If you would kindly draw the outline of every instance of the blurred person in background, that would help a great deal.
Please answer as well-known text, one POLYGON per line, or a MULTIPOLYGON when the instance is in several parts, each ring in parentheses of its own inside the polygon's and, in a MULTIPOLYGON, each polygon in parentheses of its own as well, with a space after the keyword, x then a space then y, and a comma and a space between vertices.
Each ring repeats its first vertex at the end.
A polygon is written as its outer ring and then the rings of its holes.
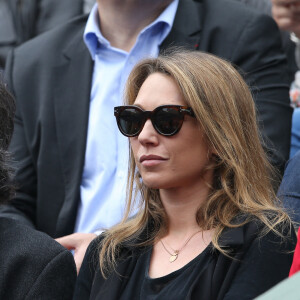
MULTIPOLYGON (((299 69, 300 67, 300 4, 300 0, 272 0, 272 10, 273 16, 278 25, 281 30, 284 30, 290 33, 290 39, 294 42, 295 46, 295 53, 291 54, 295 56, 299 69)), ((294 156, 300 149, 300 82, 300 71, 296 72, 294 77, 294 81, 291 86, 290 94, 291 102, 292 106, 295 107, 292 120, 291 145, 290 157, 294 156)))
MULTIPOLYGON (((76 269, 74 260, 71 253, 44 233, 39 232, 10 218, 0 217, 0 262, 1 266, 0 277, 0 299, 12 299, 16 300, 31 299, 72 299, 73 292, 76 279, 76 269)), ((15 111, 15 105, 13 97, 7 90, 2 81, 0 81, 0 207, 10 201, 14 194, 14 186, 10 167, 8 166, 9 154, 7 150, 13 131, 13 119, 15 111)))
MULTIPOLYGON (((292 83, 294 79, 294 75, 298 68, 296 62, 294 52, 295 54, 295 44, 291 41, 290 36, 288 32, 284 30, 281 30, 281 36, 283 49, 287 57, 288 65, 288 70, 289 82, 292 83)), ((252 8, 262 13, 272 16, 272 4, 270 0, 236 0, 246 5, 250 8, 252 8)))
POLYGON ((300 0, 272 0, 272 14, 280 29, 291 32, 291 38, 296 44, 297 49, 296 50, 296 58, 299 67, 300 65, 300 45, 299 41, 300 35, 300 0))

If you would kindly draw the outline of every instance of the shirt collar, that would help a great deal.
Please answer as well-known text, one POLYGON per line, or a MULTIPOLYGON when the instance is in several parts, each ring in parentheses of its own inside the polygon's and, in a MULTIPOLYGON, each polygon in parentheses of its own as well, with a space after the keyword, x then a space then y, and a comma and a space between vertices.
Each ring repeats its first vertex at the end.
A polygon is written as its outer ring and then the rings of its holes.
POLYGON ((152 28, 158 24, 165 24, 165 28, 162 32, 159 43, 159 46, 170 32, 173 25, 176 13, 178 6, 179 0, 173 0, 158 17, 157 19, 143 29, 140 34, 141 34, 152 28))
MULTIPOLYGON (((85 29, 83 38, 86 45, 90 53, 93 60, 94 60, 98 49, 100 44, 101 44, 107 47, 110 45, 109 41, 102 35, 99 24, 98 7, 97 2, 93 7, 90 13, 85 29)), ((164 40, 171 30, 175 17, 178 6, 179 0, 174 0, 167 6, 165 10, 161 13, 157 19, 143 29, 140 33, 140 35, 148 30, 150 30, 156 26, 156 24, 165 24, 165 29, 161 33, 159 44, 164 40)))

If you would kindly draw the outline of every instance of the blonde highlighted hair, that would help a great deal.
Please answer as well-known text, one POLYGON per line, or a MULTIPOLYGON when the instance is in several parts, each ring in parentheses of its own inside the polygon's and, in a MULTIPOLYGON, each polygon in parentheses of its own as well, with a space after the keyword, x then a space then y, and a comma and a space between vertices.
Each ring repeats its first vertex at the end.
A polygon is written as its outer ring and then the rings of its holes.
MULTIPOLYGON (((275 194, 270 180, 273 171, 268 161, 263 149, 257 125, 255 104, 250 91, 247 85, 241 76, 231 64, 215 56, 197 51, 191 51, 179 49, 173 49, 166 54, 152 59, 146 59, 136 65, 128 78, 125 95, 125 102, 129 105, 133 104, 144 81, 153 73, 163 73, 174 79, 182 93, 187 105, 192 108, 201 128, 205 134, 209 148, 215 153, 213 162, 209 167, 214 169, 213 185, 208 199, 195 214, 196 219, 202 230, 215 229, 212 241, 214 247, 225 254, 219 243, 219 238, 223 230, 227 227, 236 227, 241 226, 254 218, 260 220, 265 226, 264 232, 271 230, 280 235, 276 228, 281 223, 290 224, 289 218, 282 208, 275 194), (242 222, 234 222, 235 218, 243 214, 242 222)), ((114 269, 122 245, 129 243, 133 246, 151 245, 166 232, 168 223, 164 209, 159 196, 159 192, 144 185, 137 170, 132 152, 130 158, 126 212, 121 223, 106 231, 100 245, 100 265, 101 273, 105 276, 114 269), (138 212, 133 218, 129 218, 132 208, 136 205, 135 201, 139 201, 138 206, 138 212), (147 231, 146 237, 140 238, 141 234, 150 227, 151 223, 151 229, 147 231)))

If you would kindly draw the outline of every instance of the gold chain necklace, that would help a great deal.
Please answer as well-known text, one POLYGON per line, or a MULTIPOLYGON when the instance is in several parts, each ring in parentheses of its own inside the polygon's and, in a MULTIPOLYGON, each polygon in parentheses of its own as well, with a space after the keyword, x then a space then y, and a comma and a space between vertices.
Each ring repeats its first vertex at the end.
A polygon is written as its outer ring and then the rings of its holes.
POLYGON ((202 231, 203 230, 199 230, 191 235, 185 242, 181 248, 177 250, 175 250, 171 247, 170 247, 173 252, 172 254, 166 247, 161 238, 160 241, 162 245, 166 252, 170 255, 169 262, 171 263, 175 261, 178 257, 179 254, 182 250, 188 243, 192 238, 193 237, 198 233, 202 231))

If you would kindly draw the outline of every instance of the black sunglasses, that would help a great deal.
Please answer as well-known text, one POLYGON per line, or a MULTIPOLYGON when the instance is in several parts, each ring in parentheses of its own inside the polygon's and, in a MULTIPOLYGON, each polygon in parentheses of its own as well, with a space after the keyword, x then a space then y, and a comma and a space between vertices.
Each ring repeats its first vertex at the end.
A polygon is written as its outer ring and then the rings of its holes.
POLYGON ((114 114, 116 118, 118 127, 122 134, 128 137, 133 137, 138 135, 142 130, 147 119, 151 119, 152 124, 156 131, 160 134, 166 136, 171 136, 176 134, 181 128, 184 119, 184 115, 186 114, 192 117, 196 117, 195 116, 191 108, 186 106, 172 105, 167 105, 159 106, 152 111, 145 111, 137 106, 132 105, 128 106, 120 106, 114 107, 114 114))

